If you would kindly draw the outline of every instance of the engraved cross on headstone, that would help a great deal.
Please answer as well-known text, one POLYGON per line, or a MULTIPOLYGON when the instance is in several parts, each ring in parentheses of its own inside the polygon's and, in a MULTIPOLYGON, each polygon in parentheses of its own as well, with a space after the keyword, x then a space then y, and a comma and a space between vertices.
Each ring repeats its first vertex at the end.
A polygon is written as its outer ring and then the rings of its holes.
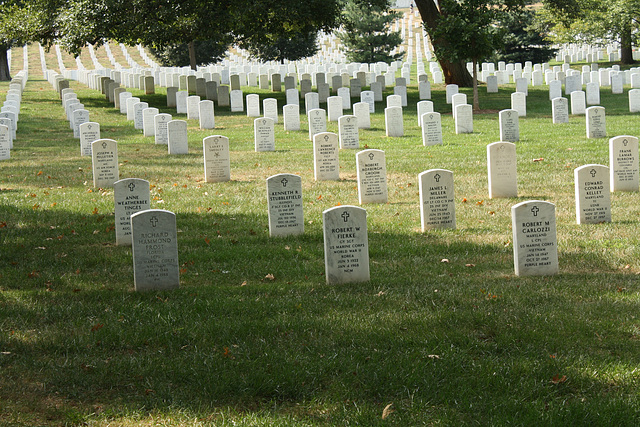
POLYGON ((539 208, 536 206, 535 206, 531 209, 531 213, 532 212, 534 217, 537 216, 538 212, 539 212, 539 208))
POLYGON ((135 183, 131 182, 128 186, 128 188, 129 188, 131 192, 133 192, 135 188, 135 183))
POLYGON ((288 180, 285 178, 284 177, 281 181, 283 187, 286 187, 287 186, 288 180))
POLYGON ((594 179, 597 173, 595 169, 593 169, 589 172, 594 179))
POLYGON ((439 181, 441 177, 441 175, 437 174, 435 174, 434 177, 435 181, 438 182, 439 182, 439 181))
POLYGON ((150 219, 150 224, 151 222, 152 227, 156 227, 158 222, 158 220, 156 216, 152 216, 150 219))
POLYGON ((346 222, 347 222, 350 215, 349 213, 345 211, 342 215, 341 215, 345 223, 346 222))
POLYGON ((373 160, 374 156, 374 155, 375 154, 371 153, 367 156, 371 159, 369 160, 373 160))

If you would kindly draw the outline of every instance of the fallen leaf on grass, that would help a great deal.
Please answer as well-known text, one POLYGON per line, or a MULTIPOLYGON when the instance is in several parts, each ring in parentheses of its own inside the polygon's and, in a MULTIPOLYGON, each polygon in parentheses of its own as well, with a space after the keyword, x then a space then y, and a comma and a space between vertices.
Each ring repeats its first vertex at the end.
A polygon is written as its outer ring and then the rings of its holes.
POLYGON ((98 324, 94 325, 91 329, 91 332, 94 332, 104 327, 104 324, 98 324))
POLYGON ((449 263, 449 259, 443 258, 442 260, 441 258, 441 263, 449 263))
POLYGON ((394 403, 389 403, 384 409, 382 414, 382 418, 383 420, 389 417, 394 411, 392 408, 393 404, 394 403))
POLYGON ((476 264, 465 264, 466 267, 471 267, 471 268, 476 266, 474 265, 476 264))
POLYGON ((552 383, 555 384, 563 383, 567 381, 567 376, 565 375, 564 374, 561 378, 557 373, 551 380, 552 383))
POLYGON ((266 275, 264 279, 271 280, 271 281, 275 280, 275 278, 273 274, 270 273, 266 275))
POLYGON ((533 162, 539 162, 544 161, 544 158, 536 158, 538 159, 533 159, 533 162))

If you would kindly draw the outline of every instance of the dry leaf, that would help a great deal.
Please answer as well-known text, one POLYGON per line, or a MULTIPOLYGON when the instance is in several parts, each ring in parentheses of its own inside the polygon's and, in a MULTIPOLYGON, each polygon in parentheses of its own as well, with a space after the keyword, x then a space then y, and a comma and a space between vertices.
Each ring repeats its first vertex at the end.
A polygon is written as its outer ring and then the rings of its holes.
POLYGON ((241 287, 246 286, 247 286, 247 281, 245 281, 247 280, 243 281, 241 285, 240 284, 241 287))
POLYGON ((382 414, 382 418, 383 420, 389 417, 394 411, 392 408, 393 404, 394 403, 389 403, 384 409, 382 414))
POLYGON ((536 158, 538 159, 533 159, 533 162, 539 162, 544 161, 544 158, 536 158))
POLYGON ((104 324, 98 324, 94 325, 91 329, 91 332, 94 332, 104 327, 104 324))
POLYGON ((561 377, 557 374, 552 378, 551 382, 554 384, 557 384, 566 382, 567 380, 566 374, 561 377))
POLYGON ((443 258, 442 260, 441 258, 441 263, 449 263, 449 259, 443 258))
POLYGON ((466 267, 475 267, 475 264, 465 264, 466 267))
POLYGON ((275 278, 273 274, 270 273, 265 276, 265 279, 270 280, 275 280, 275 278))

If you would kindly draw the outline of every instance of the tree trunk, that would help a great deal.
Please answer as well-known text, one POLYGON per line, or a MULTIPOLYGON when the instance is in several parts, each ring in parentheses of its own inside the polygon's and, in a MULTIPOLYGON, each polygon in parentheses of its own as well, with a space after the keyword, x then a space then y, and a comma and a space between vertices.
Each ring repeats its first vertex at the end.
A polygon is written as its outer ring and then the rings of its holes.
POLYGON ((623 30, 621 34, 621 63, 626 64, 634 64, 632 49, 632 42, 631 27, 627 25, 623 30))
POLYGON ((478 90, 477 69, 477 61, 474 57, 472 64, 473 62, 473 110, 475 111, 479 111, 479 99, 478 90))
MULTIPOLYGON (((473 87, 473 79, 467 69, 465 63, 461 61, 451 62, 438 56, 438 61, 443 71, 446 84, 456 84, 461 87, 473 87)), ((438 27, 438 19, 441 13, 438 7, 433 0, 414 0, 419 11, 427 32, 431 34, 438 27)), ((440 38, 430 40, 436 50, 438 46, 445 46, 449 44, 447 40, 440 38)))
POLYGON ((190 66, 193 71, 197 70, 197 65, 195 48, 194 41, 192 41, 188 43, 188 48, 189 54, 190 66))
POLYGON ((9 50, 4 46, 0 46, 0 81, 10 81, 11 79, 9 67, 7 54, 9 50))

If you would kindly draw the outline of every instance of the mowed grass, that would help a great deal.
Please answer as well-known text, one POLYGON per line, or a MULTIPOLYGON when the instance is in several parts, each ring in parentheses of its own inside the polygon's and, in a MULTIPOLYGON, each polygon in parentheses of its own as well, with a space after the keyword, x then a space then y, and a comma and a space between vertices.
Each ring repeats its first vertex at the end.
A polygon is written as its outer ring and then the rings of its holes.
MULTIPOLYGON (((177 213, 181 289, 169 292, 134 293, 131 248, 115 246, 112 189, 93 188, 90 159, 80 156, 79 142, 73 138, 57 95, 32 66, 31 78, 24 93, 17 138, 11 159, 0 163, 0 424, 15 425, 502 425, 638 425, 640 415, 639 382, 640 326, 638 297, 640 194, 612 193, 612 223, 577 226, 575 216, 573 169, 588 163, 608 164, 608 139, 586 140, 584 117, 572 116, 569 124, 553 125, 546 87, 529 89, 528 116, 520 119, 521 141, 517 143, 519 198, 488 200, 485 145, 499 140, 497 113, 474 116, 474 134, 456 135, 442 86, 434 86, 433 103, 443 115, 444 145, 423 147, 416 117, 417 87, 410 85, 404 138, 386 138, 382 103, 377 103, 371 129, 360 131, 360 147, 383 149, 387 158, 389 204, 367 205, 371 276, 369 283, 326 285, 324 275, 322 211, 337 205, 358 205, 354 150, 340 150, 340 182, 314 182, 313 159, 304 113, 301 132, 286 132, 276 124, 276 152, 254 153, 252 118, 216 107, 216 130, 200 131, 196 121, 189 121, 189 155, 173 156, 138 131, 97 93, 76 82, 71 84, 106 138, 118 140, 120 175, 150 180, 152 206, 177 213), (514 276, 510 206, 529 199, 544 199, 557 205, 560 274, 548 277, 514 276), (305 234, 281 239, 268 237, 265 178, 278 173, 296 173, 303 178, 305 234), (454 171, 457 229, 420 233, 417 174, 436 167, 454 171), (203 182, 202 139, 214 133, 230 137, 232 181, 213 184, 203 182)), ((628 114, 627 87, 623 96, 601 91, 609 136, 638 134, 638 115, 628 114)), ((488 96, 481 87, 481 109, 509 109, 512 84, 488 96)), ((165 107, 165 90, 150 96, 130 90, 152 106, 186 120, 165 107)), ((281 109, 284 94, 243 88, 264 97, 277 97, 281 109)), ((337 124, 329 123, 327 130, 337 132, 337 124)))

